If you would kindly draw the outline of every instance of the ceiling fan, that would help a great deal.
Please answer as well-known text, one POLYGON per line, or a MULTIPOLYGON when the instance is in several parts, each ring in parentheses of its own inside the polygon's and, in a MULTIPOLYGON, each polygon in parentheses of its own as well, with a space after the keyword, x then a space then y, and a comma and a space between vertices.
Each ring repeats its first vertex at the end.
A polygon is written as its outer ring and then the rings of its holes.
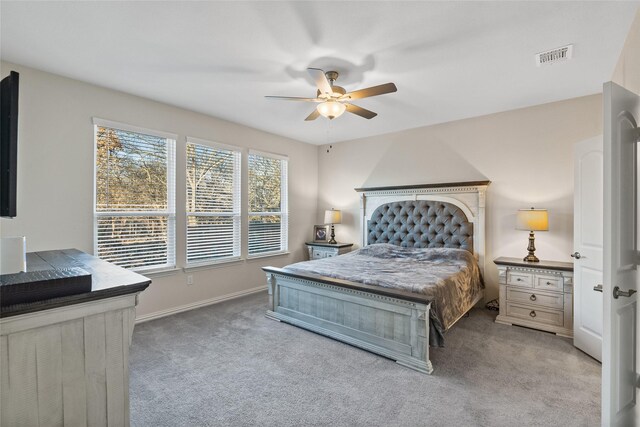
POLYGON ((312 102, 319 104, 316 108, 305 120, 310 121, 314 120, 321 115, 331 120, 341 115, 346 111, 368 119, 375 117, 377 113, 350 103, 350 101, 389 93, 396 92, 397 89, 394 83, 388 83, 346 93, 345 89, 334 84, 340 74, 335 71, 330 71, 324 72, 323 70, 314 68, 307 68, 307 70, 317 85, 317 98, 292 97, 274 96, 266 96, 266 98, 282 100, 312 102))

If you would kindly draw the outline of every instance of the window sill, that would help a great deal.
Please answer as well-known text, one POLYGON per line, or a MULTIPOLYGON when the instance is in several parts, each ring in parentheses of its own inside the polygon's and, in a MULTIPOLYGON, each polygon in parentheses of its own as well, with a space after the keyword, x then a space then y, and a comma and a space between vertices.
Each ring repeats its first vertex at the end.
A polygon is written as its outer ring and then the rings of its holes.
POLYGON ((217 268, 225 267, 235 265, 244 262, 244 259, 240 258, 229 259, 216 261, 189 264, 182 268, 185 273, 202 270, 217 268))
POLYGON ((149 278, 154 278, 173 275, 181 270, 180 268, 167 268, 167 269, 140 271, 135 271, 134 269, 135 272, 149 278))
POLYGON ((290 255, 290 251, 286 251, 282 252, 279 252, 263 254, 258 255, 248 256, 246 261, 249 262, 256 260, 259 260, 264 258, 268 258, 280 256, 290 255))

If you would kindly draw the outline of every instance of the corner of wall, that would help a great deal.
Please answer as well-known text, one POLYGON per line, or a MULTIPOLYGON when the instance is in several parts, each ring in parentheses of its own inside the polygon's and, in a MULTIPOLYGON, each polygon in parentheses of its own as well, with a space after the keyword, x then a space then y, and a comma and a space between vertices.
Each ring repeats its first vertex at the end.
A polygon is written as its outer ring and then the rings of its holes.
POLYGON ((640 6, 637 11, 614 71, 611 80, 615 83, 620 85, 633 92, 640 94, 640 6))

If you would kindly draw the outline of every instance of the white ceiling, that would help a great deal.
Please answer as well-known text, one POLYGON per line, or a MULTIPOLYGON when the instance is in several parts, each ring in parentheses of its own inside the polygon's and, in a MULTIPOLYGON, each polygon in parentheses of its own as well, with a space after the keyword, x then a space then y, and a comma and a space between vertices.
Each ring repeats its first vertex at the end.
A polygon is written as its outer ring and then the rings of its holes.
POLYGON ((370 136, 596 93, 611 77, 639 2, 187 2, 0 2, 1 59, 171 104, 309 143, 322 144, 370 136), (264 95, 315 96, 314 84, 305 71, 308 66, 341 72, 337 83, 348 91, 393 81, 399 92, 353 102, 380 114, 370 121, 348 113, 330 122, 322 117, 314 122, 303 121, 316 104, 266 100, 264 95), (574 60, 537 69, 534 53, 574 43, 574 60))

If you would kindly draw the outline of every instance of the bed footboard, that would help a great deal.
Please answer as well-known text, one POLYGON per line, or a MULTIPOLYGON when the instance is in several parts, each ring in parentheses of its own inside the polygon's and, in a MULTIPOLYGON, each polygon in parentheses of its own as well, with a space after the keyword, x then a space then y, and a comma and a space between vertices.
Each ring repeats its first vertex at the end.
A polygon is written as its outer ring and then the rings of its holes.
POLYGON ((289 274, 267 271, 267 277, 269 296, 269 309, 266 314, 267 317, 294 325, 338 340, 389 358, 402 365, 424 373, 431 374, 433 370, 429 357, 429 303, 412 301, 337 284, 332 284, 325 280, 320 281, 289 274))

